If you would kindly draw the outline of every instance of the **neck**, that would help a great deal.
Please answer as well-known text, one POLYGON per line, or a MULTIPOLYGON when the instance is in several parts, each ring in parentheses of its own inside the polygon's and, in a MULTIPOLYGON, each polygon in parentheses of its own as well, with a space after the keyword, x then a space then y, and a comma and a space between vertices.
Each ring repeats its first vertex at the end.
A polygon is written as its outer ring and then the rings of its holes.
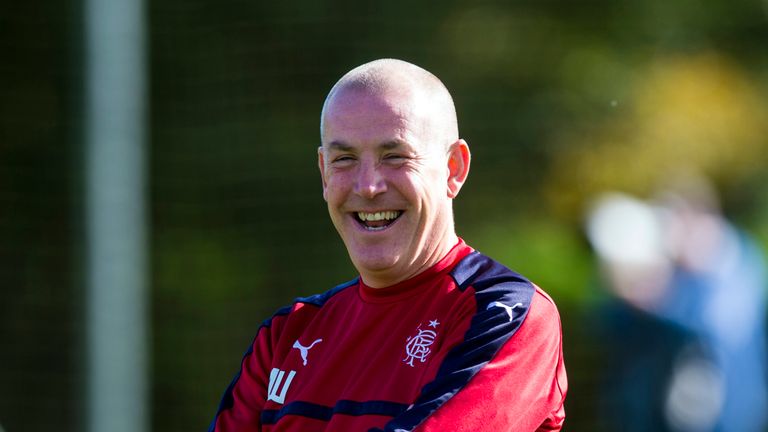
POLYGON ((460 241, 454 231, 451 231, 436 243, 436 247, 430 248, 423 244, 421 250, 430 249, 428 253, 421 254, 412 258, 411 262, 406 263, 406 270, 398 267, 372 271, 359 269, 361 277, 366 286, 373 288, 386 288, 416 276, 436 264, 451 251, 451 249, 460 241))

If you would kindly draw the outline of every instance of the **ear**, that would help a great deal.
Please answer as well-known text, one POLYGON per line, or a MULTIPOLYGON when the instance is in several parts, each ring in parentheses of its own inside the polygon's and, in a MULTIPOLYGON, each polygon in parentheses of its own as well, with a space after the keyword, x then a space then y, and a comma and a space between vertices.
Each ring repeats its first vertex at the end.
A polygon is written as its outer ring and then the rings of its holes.
POLYGON ((325 170, 324 153, 322 145, 318 149, 318 164, 321 176, 322 185, 323 191, 323 199, 327 201, 327 183, 325 179, 325 170))
POLYGON ((470 151, 468 145, 463 139, 459 139, 449 147, 448 160, 448 181, 447 185, 448 197, 452 199, 456 197, 467 178, 469 172, 471 157, 470 151))

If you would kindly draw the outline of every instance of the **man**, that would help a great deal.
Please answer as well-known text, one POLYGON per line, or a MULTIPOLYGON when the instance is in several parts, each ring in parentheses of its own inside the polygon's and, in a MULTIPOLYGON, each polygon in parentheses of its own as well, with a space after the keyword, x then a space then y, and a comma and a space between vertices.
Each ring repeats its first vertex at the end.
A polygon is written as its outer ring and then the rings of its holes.
POLYGON ((332 89, 325 102, 321 118, 321 145, 318 156, 324 196, 332 220, 360 276, 323 294, 299 299, 264 322, 242 361, 241 370, 227 390, 210 431, 559 431, 564 419, 564 401, 567 384, 562 355, 559 317, 554 302, 535 285, 466 245, 454 232, 452 204, 469 173, 470 155, 467 143, 459 138, 455 110, 449 92, 435 76, 417 66, 398 60, 384 59, 365 64, 347 73, 332 89))

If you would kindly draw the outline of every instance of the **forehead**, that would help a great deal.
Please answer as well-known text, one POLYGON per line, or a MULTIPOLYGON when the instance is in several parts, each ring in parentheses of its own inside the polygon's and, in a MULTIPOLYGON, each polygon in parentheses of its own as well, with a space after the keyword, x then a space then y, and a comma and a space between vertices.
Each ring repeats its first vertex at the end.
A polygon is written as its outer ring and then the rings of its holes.
POLYGON ((328 99, 323 116, 322 135, 323 144, 334 142, 395 142, 400 141, 409 142, 422 139, 428 128, 426 110, 423 102, 411 92, 401 91, 388 91, 374 92, 357 89, 340 89, 328 99))

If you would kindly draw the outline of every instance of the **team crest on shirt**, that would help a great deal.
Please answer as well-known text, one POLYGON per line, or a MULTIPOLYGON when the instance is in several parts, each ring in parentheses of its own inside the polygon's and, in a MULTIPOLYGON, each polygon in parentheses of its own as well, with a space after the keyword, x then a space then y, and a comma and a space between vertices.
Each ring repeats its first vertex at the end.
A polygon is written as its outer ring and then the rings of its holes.
POLYGON ((431 320, 428 325, 428 329, 421 328, 421 323, 417 328, 417 334, 413 336, 408 337, 405 349, 406 356, 403 360, 403 362, 414 368, 414 361, 417 360, 424 363, 432 351, 430 347, 434 342, 437 335, 436 328, 441 324, 436 320, 431 320))

